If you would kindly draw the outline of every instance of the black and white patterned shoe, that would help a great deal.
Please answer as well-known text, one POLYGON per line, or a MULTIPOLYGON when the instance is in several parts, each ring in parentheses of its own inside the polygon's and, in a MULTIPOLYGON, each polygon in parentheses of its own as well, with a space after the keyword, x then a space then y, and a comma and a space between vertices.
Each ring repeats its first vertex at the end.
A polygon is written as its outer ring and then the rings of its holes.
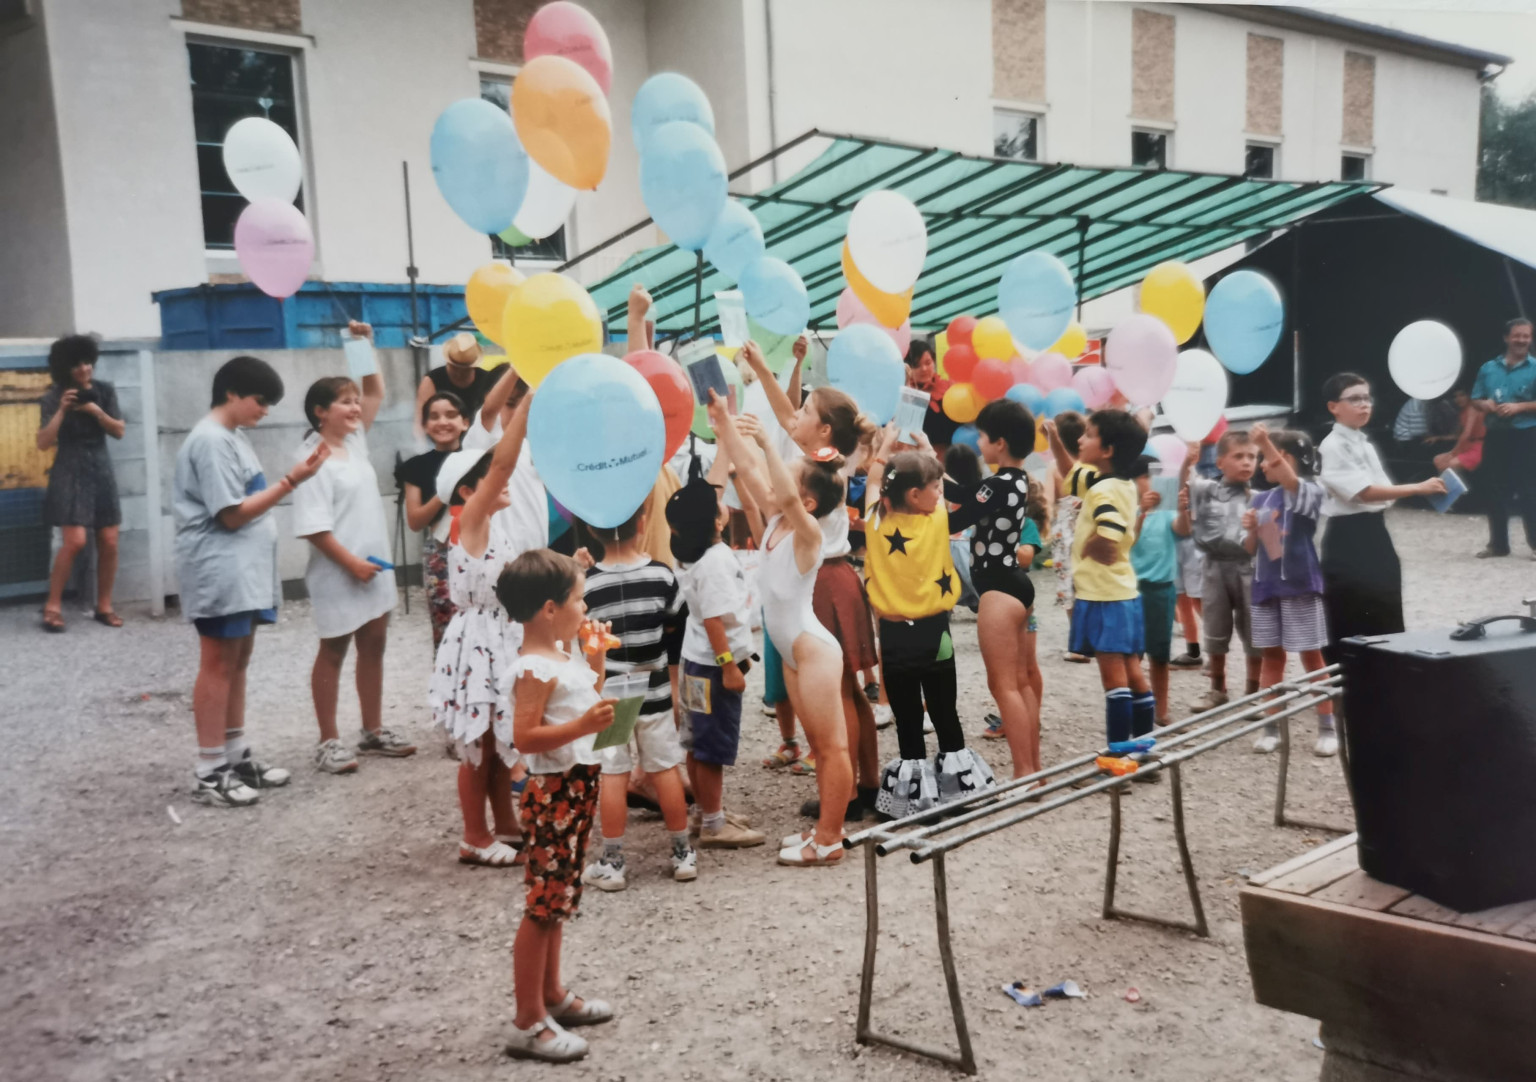
POLYGON ((232 769, 242 783, 253 789, 274 788, 288 785, 291 779, 290 771, 247 756, 246 758, 232 765, 232 769))
POLYGON ((244 783, 232 768, 224 767, 205 777, 197 778, 192 794, 194 800, 214 806, 231 807, 244 807, 256 804, 259 800, 259 794, 244 783))

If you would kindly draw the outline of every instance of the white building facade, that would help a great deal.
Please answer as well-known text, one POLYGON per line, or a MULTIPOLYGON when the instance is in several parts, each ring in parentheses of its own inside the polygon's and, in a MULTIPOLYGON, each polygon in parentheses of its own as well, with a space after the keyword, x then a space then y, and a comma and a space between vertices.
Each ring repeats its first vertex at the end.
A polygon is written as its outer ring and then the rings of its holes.
MULTIPOLYGON (((1475 188, 1480 80, 1496 73, 1504 58, 1290 8, 1040 0, 585 0, 613 43, 613 155, 599 191, 581 194, 565 232, 530 254, 552 266, 645 218, 629 129, 629 101, 649 73, 675 69, 695 78, 710 96, 726 163, 735 170, 811 128, 960 150, 1095 165, 1136 165, 1309 180, 1363 177, 1470 199, 1475 188)), ((432 183, 427 143, 435 116, 457 98, 503 95, 520 62, 521 31, 538 0, 4 0, 0 11, 0 287, 0 339, 92 330, 115 338, 159 336, 152 291, 239 279, 229 240, 238 206, 217 163, 222 131, 242 115, 267 115, 291 128, 306 162, 302 204, 316 235, 315 279, 403 283, 408 265, 402 163, 409 166, 416 263, 423 283, 459 284, 494 251, 454 216, 432 183)), ((605 275, 627 254, 661 239, 648 227, 578 268, 584 281, 605 275)), ((739 178, 738 191, 760 187, 790 174, 813 152, 808 146, 739 178)))

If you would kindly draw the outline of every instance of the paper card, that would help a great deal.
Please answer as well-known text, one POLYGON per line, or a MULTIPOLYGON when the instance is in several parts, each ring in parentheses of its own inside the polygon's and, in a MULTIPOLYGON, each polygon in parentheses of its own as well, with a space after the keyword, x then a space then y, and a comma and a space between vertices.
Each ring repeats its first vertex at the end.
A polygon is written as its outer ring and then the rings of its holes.
POLYGON ((1445 484, 1447 490, 1445 494, 1432 497, 1428 501, 1435 511, 1445 514, 1461 496, 1465 494, 1468 490, 1466 485, 1455 470, 1448 468, 1439 476, 1445 484))
POLYGON ((715 297, 721 334, 724 346, 734 349, 742 346, 751 338, 745 304, 744 295, 739 291, 716 292, 715 297))
POLYGON ((900 390, 899 398, 894 418, 900 429, 902 441, 915 444, 918 435, 922 433, 924 421, 930 405, 931 397, 928 392, 909 386, 903 386, 900 390))
POLYGON ((1258 524, 1256 535, 1268 558, 1273 561, 1281 560, 1284 550, 1283 534, 1280 527, 1278 513, 1273 509, 1267 508, 1257 511, 1258 524))
POLYGON ((342 345, 348 366, 348 374, 354 381, 378 373, 378 368, 374 345, 367 337, 355 337, 346 329, 341 332, 342 345))
POLYGON ((610 677, 606 680, 601 694, 604 699, 617 699, 614 721, 595 736, 594 751, 627 744, 633 732, 646 696, 650 680, 649 672, 637 672, 610 677))
POLYGON ((1150 480, 1150 489, 1159 495, 1160 501, 1157 510, 1165 510, 1177 513, 1179 482, 1177 476, 1152 476, 1150 480))
POLYGON ((708 406, 709 401, 709 391, 713 390, 722 399, 729 399, 730 387, 726 379, 719 356, 712 351, 708 354, 686 365, 686 370, 694 388, 697 404, 708 406))

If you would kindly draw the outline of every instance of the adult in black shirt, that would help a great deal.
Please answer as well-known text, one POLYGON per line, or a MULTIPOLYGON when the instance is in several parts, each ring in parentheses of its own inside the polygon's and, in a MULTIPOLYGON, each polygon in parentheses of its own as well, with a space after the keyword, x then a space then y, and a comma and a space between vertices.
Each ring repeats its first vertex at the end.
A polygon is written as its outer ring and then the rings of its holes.
POLYGON ((473 335, 463 332, 444 344, 445 365, 429 370, 419 385, 416 398, 416 413, 421 416, 428 400, 435 394, 452 393, 462 402, 466 417, 473 421, 480 411, 486 396, 506 369, 505 364, 489 369, 480 368, 481 350, 473 335))

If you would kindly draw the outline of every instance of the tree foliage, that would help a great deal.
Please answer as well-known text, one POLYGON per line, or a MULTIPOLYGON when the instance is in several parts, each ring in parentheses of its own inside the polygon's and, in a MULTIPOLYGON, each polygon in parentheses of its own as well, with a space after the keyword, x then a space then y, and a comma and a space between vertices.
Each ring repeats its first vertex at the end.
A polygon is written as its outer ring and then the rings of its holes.
POLYGON ((1536 209, 1536 94, 1518 102, 1507 102, 1500 98, 1490 83, 1482 88, 1479 159, 1476 193, 1478 200, 1536 209))

